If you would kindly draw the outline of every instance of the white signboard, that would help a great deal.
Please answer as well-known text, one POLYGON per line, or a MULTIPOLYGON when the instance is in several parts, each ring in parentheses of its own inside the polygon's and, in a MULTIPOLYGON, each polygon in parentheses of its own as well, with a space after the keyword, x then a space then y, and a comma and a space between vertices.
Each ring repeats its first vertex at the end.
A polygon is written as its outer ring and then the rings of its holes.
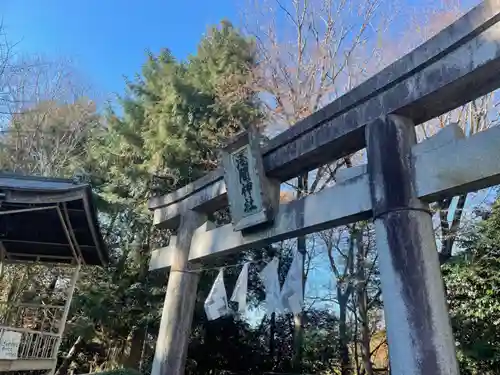
POLYGON ((15 360, 18 356, 18 352, 22 337, 22 333, 18 332, 4 330, 0 332, 0 359, 5 360, 15 360))

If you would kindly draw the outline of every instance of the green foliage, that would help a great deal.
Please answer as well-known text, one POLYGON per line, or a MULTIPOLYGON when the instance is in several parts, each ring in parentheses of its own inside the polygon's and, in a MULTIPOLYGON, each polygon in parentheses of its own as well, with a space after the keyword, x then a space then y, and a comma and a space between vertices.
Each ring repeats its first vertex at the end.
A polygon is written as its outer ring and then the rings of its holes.
POLYGON ((198 55, 192 57, 186 62, 178 62, 167 49, 156 55, 150 54, 142 69, 142 76, 128 83, 128 95, 121 99, 123 115, 118 117, 112 110, 108 114, 108 132, 101 140, 101 153, 105 153, 109 159, 104 161, 107 172, 111 170, 113 188, 109 192, 119 197, 136 192, 143 200, 148 198, 146 185, 153 173, 166 178, 164 189, 172 190, 202 176, 217 165, 217 150, 228 138, 251 124, 257 124, 261 117, 254 92, 245 88, 254 60, 254 45, 243 37, 228 23, 223 23, 220 28, 213 28, 200 44, 198 55))
POLYGON ((453 326, 458 346, 460 360, 463 374, 497 374, 500 370, 500 337, 499 332, 500 316, 500 200, 494 206, 488 219, 479 224, 476 230, 469 234, 461 244, 466 250, 454 259, 451 263, 444 266, 444 274, 453 326))
POLYGON ((307 326, 305 327, 304 350, 304 357, 305 367, 308 373, 317 373, 334 369, 339 362, 339 353, 335 344, 331 338, 338 335, 338 324, 337 317, 329 311, 313 310, 308 312, 307 317, 307 326))
MULTIPOLYGON (((88 174, 99 199, 101 225, 112 261, 105 269, 85 268, 76 290, 61 352, 63 356, 74 352, 70 367, 82 373, 99 369, 134 368, 149 372, 156 342, 167 279, 167 272, 148 273, 148 255, 152 249, 165 244, 169 234, 153 229, 147 203, 153 192, 166 193, 190 182, 216 167, 218 159, 217 149, 233 135, 251 125, 260 126, 263 118, 256 94, 250 88, 249 82, 256 64, 254 42, 241 35, 226 21, 212 29, 200 43, 196 54, 179 63, 167 49, 156 55, 150 54, 139 77, 127 85, 127 95, 120 99, 120 113, 109 109, 102 118, 96 113, 93 103, 83 99, 70 103, 44 102, 12 118, 5 133, 0 138, 0 167, 4 170, 35 174, 70 177, 83 169, 88 174), (153 174, 162 178, 153 182, 153 174)), ((448 299, 463 375, 500 374, 500 246, 500 202, 494 206, 490 216, 464 239, 461 245, 464 251, 443 268, 448 294, 448 299)), ((290 315, 272 319, 266 318, 252 326, 232 315, 209 323, 206 318, 202 304, 218 271, 212 270, 201 275, 187 363, 187 373, 194 375, 229 371, 233 373, 259 374, 269 371, 292 371, 294 318, 290 315)), ((339 323, 335 313, 325 309, 310 309, 305 316, 303 371, 310 373, 336 373, 340 364, 339 349, 336 345, 339 323)), ((228 257, 224 260, 231 264, 249 260, 260 266, 276 255, 276 248, 270 247, 228 257)), ((251 267, 249 304, 254 307, 265 298, 256 267, 251 267)), ((280 280, 284 279, 291 258, 287 251, 280 251, 280 280)), ((225 285, 234 285, 239 269, 232 267, 225 270, 225 285)), ((131 375, 139 372, 123 369, 98 373, 102 375, 131 375)), ((213 215, 218 222, 228 222, 228 212, 213 215)), ((354 336, 354 329, 348 321, 348 337, 354 336)))
MULTIPOLYGON (((197 178, 216 167, 218 158, 217 149, 230 137, 249 125, 258 125, 261 117, 255 95, 245 87, 254 63, 254 44, 243 37, 228 23, 223 23, 218 27, 214 27, 200 43, 198 53, 184 62, 178 62, 167 49, 157 55, 149 54, 141 75, 127 85, 127 95, 120 99, 121 109, 119 114, 109 109, 105 115, 106 126, 100 129, 87 149, 89 160, 87 170, 100 197, 101 226, 113 261, 106 270, 87 269, 82 277, 77 289, 72 311, 70 329, 63 347, 64 352, 69 352, 73 342, 80 336, 84 337, 86 344, 74 360, 80 369, 91 370, 90 362, 101 368, 130 367, 138 368, 137 358, 145 357, 142 369, 149 369, 158 330, 166 284, 166 272, 148 273, 148 256, 151 250, 164 244, 168 237, 152 228, 151 214, 146 207, 153 187, 167 193, 197 178), (152 186, 152 174, 163 177, 157 185, 152 186)), ((212 272, 202 277, 193 332, 203 332, 205 323, 203 303, 213 280, 212 272)), ((235 322, 227 328, 250 339, 252 333, 248 326, 235 322)), ((212 358, 221 358, 229 354, 222 340, 220 345, 211 345, 212 358)), ((240 347, 242 357, 251 350, 242 341, 240 347)), ((235 270, 226 274, 226 278, 236 281, 237 274, 235 270)))

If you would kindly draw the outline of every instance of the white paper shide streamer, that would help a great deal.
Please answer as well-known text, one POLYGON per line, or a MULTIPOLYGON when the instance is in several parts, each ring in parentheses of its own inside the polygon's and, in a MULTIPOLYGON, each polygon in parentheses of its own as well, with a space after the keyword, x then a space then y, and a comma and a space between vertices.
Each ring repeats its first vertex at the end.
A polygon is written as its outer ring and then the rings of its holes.
POLYGON ((281 293, 281 303, 284 309, 295 314, 297 314, 301 312, 303 308, 303 285, 302 281, 303 263, 303 255, 296 251, 291 266, 285 280, 281 293))
POLYGON ((282 311, 280 289, 278 274, 278 266, 279 262, 278 258, 273 258, 273 260, 261 271, 260 276, 265 288, 266 296, 265 304, 266 306, 267 314, 270 315, 274 312, 279 314, 282 311))
POLYGON ((221 269, 216 279, 204 304, 205 311, 207 316, 208 320, 214 320, 219 318, 228 314, 229 312, 226 290, 224 285, 223 276, 223 270, 221 269))
POLYGON ((230 301, 238 303, 238 314, 244 314, 246 310, 247 297, 248 279, 248 273, 249 263, 245 263, 239 275, 232 295, 230 301))

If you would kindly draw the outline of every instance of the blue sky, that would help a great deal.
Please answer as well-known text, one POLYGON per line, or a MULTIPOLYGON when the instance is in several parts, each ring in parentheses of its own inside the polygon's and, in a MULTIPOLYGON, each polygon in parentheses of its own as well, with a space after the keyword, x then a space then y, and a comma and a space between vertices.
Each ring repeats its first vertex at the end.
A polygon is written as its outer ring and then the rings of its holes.
MULTIPOLYGON (((195 52, 197 44, 208 27, 226 19, 239 23, 238 5, 246 4, 244 0, 39 0, 0 0, 0 12, 8 39, 18 43, 17 48, 21 53, 32 53, 45 55, 49 59, 70 59, 83 79, 89 82, 94 89, 107 98, 113 93, 122 93, 125 86, 123 76, 132 77, 139 72, 146 55, 146 50, 157 52, 162 48, 168 47, 178 59, 182 59, 195 52)), ((419 6, 434 2, 434 0, 403 0, 404 8, 419 6)), ((462 0, 466 7, 478 0, 462 0)))
MULTIPOLYGON (((22 53, 32 53, 45 55, 49 59, 68 58, 72 60, 80 73, 88 80, 94 88, 109 98, 111 93, 122 93, 125 87, 123 75, 132 77, 139 72, 149 50, 156 52, 165 47, 169 48, 177 58, 182 59, 195 52, 196 47, 207 27, 217 23, 223 19, 228 19, 234 22, 239 19, 236 0, 28 0, 0 0, 0 12, 8 39, 18 43, 17 50, 22 53)), ((324 296, 325 286, 332 281, 326 259, 322 258, 323 265, 311 272, 308 289, 324 296)), ((403 0, 403 4, 419 5, 428 0, 403 0)), ((477 0, 463 0, 467 7, 477 0)), ((484 195, 479 194, 475 199, 484 201, 484 195)))
POLYGON ((0 12, 8 39, 18 43, 18 50, 22 53, 33 53, 42 54, 49 58, 58 58, 71 59, 80 73, 101 93, 121 93, 125 87, 123 76, 133 77, 135 73, 139 72, 146 55, 145 50, 156 52, 167 46, 178 58, 183 59, 196 50, 196 45, 209 25, 215 24, 224 18, 232 20, 238 18, 234 0, 88 0, 81 1, 67 0, 0 0, 0 12))

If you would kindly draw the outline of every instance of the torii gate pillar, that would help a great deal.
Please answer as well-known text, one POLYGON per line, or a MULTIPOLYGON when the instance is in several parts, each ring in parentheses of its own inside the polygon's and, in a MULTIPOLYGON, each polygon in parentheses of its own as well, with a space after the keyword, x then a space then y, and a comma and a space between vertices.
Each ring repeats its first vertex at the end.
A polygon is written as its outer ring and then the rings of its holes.
POLYGON ((419 199, 415 187, 413 160, 411 148, 416 142, 416 138, 413 121, 399 116, 389 115, 378 119, 369 125, 366 129, 368 167, 378 254, 391 366, 391 373, 397 375, 459 375, 456 353, 440 269, 431 216, 428 206, 419 199))
POLYGON ((184 375, 188 344, 196 300, 199 277, 199 273, 191 269, 188 262, 189 253, 192 239, 196 231, 205 229, 204 224, 209 225, 204 215, 188 210, 181 215, 177 238, 169 246, 171 266, 165 299, 152 369, 151 375, 184 375))

